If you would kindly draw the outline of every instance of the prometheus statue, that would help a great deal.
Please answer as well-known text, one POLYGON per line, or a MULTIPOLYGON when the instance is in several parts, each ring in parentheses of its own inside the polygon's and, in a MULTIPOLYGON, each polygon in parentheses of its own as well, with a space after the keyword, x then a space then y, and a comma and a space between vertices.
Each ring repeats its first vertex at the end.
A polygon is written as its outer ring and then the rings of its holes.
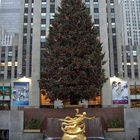
POLYGON ((76 109, 76 113, 75 117, 72 118, 68 116, 63 119, 60 119, 62 122, 61 128, 64 133, 62 137, 62 140, 86 140, 86 137, 84 133, 85 133, 85 123, 83 122, 85 118, 86 119, 92 119, 96 117, 90 117, 92 118, 86 117, 86 112, 84 112, 81 114, 79 114, 79 109, 76 109))

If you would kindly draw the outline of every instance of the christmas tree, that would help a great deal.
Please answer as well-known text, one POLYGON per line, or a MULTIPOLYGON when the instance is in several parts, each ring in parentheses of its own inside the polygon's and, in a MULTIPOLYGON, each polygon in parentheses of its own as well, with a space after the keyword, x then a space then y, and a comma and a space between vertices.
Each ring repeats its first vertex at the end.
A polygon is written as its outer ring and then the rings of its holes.
POLYGON ((105 75, 104 70, 102 66, 105 62, 103 61, 104 55, 102 52, 102 45, 98 39, 98 35, 95 29, 94 25, 91 20, 91 17, 84 3, 82 3, 82 0, 62 0, 61 5, 58 9, 58 11, 55 15, 54 20, 51 25, 49 29, 49 34, 47 38, 46 48, 45 55, 45 59, 42 64, 42 67, 45 66, 45 68, 41 75, 40 85, 45 87, 49 96, 51 100, 60 99, 65 100, 69 99, 74 102, 83 99, 87 99, 91 97, 95 97, 96 94, 99 93, 106 79, 105 75))

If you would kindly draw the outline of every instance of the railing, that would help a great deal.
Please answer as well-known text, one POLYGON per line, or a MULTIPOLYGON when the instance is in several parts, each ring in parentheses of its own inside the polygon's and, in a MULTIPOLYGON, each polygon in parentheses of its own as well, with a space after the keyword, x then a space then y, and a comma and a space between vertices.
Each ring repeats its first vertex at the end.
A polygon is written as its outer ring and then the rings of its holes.
MULTIPOLYGON (((108 138, 100 137, 88 137, 87 140, 114 140, 112 138, 108 138)), ((55 138, 57 137, 54 138, 54 137, 49 138, 47 137, 43 140, 61 140, 61 138, 59 137, 55 138)))

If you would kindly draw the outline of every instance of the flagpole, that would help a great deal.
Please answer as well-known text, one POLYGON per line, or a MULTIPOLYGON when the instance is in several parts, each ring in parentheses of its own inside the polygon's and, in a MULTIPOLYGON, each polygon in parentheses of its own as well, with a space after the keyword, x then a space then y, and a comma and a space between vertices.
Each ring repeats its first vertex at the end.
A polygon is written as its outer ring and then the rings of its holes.
POLYGON ((135 83, 135 100, 137 100, 137 89, 136 80, 135 83))
POLYGON ((4 100, 5 92, 4 94, 5 88, 4 89, 4 84, 3 82, 2 90, 3 102, 3 107, 4 105, 4 100))

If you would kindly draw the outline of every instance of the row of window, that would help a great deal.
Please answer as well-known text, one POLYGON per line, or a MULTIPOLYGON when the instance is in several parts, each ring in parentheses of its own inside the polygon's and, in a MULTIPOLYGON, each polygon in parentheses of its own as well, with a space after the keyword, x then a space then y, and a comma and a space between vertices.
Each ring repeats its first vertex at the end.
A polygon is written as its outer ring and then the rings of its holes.
MULTIPOLYGON (((55 13, 55 4, 51 4, 50 7, 50 13, 55 13)), ((46 7, 42 7, 41 9, 41 13, 46 13, 46 7)), ((94 13, 99 13, 99 8, 94 8, 94 13)), ((25 13, 27 14, 28 12, 28 7, 25 7, 24 12, 25 13)), ((112 8, 110 9, 111 13, 115 13, 115 12, 114 8, 112 8)), ((33 7, 31 10, 31 13, 33 13, 33 7)), ((108 10, 107 9, 107 11, 108 11, 108 10)))
MULTIPOLYGON (((139 75, 138 70, 138 66, 136 65, 134 65, 134 74, 135 78, 138 78, 139 75)), ((129 64, 127 67, 127 73, 129 78, 132 78, 131 66, 129 64)))
MULTIPOLYGON (((25 3, 29 3, 30 0, 25 0, 25 3)), ((32 3, 34 3, 34 0, 32 0, 32 3)))
MULTIPOLYGON (((29 0, 25 0, 25 3, 29 3, 29 0)), ((55 2, 55 0, 50 0, 50 2, 55 2)), ((42 0, 42 2, 46 2, 46 0, 42 0)), ((32 3, 34 3, 34 0, 32 0, 32 3)))
MULTIPOLYGON (((114 3, 114 0, 110 0, 110 3, 114 3)), ((30 0, 25 0, 25 3, 28 3, 29 1, 30 0)), ((55 0, 50 0, 50 2, 55 2, 55 0)), ((90 0, 85 0, 85 2, 90 2, 90 0)), ((98 0, 93 0, 93 2, 98 2, 98 0)), ((46 2, 46 0, 42 0, 42 2, 46 2)), ((34 3, 34 0, 32 0, 32 3, 34 3)))
MULTIPOLYGON (((55 13, 55 6, 56 5, 52 4, 50 6, 50 13, 55 13)), ((42 7, 41 9, 41 13, 46 13, 46 7, 42 7)), ((28 7, 25 7, 24 9, 24 13, 27 14, 28 12, 28 7)), ((33 8, 31 8, 31 13, 33 13, 33 8)))
MULTIPOLYGON (((110 0, 110 3, 114 3, 114 0, 110 0)), ((90 0, 85 0, 85 2, 90 2, 90 0)), ((93 0, 93 2, 98 2, 98 0, 93 0)), ((106 0, 106 4, 107 2, 107 0, 106 0)))
MULTIPOLYGON (((11 79, 12 75, 12 71, 11 67, 8 67, 7 73, 7 77, 5 78, 10 79, 11 79)), ((4 79, 4 76, 5 72, 3 68, 1 66, 0 73, 0 79, 4 79)), ((15 65, 14 76, 13 78, 16 78, 17 76, 17 67, 15 65)))
MULTIPOLYGON (((94 8, 94 13, 99 13, 99 8, 94 8)), ((115 13, 115 9, 113 8, 111 8, 110 11, 111 13, 115 13)), ((106 12, 108 12, 108 9, 106 9, 106 12)))

